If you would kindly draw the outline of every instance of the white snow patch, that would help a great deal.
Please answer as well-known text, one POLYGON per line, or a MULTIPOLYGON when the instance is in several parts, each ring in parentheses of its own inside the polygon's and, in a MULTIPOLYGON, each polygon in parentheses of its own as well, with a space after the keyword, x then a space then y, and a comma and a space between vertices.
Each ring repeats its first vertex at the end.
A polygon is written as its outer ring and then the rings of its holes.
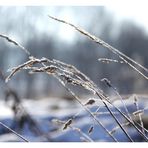
POLYGON ((6 104, 5 102, 1 100, 0 103, 0 119, 10 117, 14 116, 13 115, 13 114, 11 110, 6 104))

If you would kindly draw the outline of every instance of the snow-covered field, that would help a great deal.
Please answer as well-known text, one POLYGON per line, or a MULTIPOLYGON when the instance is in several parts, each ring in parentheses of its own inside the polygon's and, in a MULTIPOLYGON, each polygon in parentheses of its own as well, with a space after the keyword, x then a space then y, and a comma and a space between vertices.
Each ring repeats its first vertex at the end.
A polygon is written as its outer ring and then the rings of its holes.
MULTIPOLYGON (((19 120, 19 115, 14 119, 14 114, 8 105, 4 101, 0 100, 0 121, 10 127, 15 131, 20 134, 28 140, 32 142, 37 141, 65 142, 86 141, 86 139, 89 141, 93 140, 94 141, 113 141, 104 130, 102 127, 95 123, 93 119, 90 116, 77 102, 64 100, 65 99, 53 98, 44 98, 46 99, 34 100, 26 100, 22 101, 22 105, 25 110, 36 123, 36 128, 33 124, 31 127, 31 122, 26 120, 22 123, 18 122, 19 120), (63 130, 64 125, 56 122, 54 119, 58 119, 66 122, 70 118, 74 117, 75 114, 77 116, 73 120, 71 125, 67 129, 63 130), (90 128, 93 124, 93 132, 89 133, 90 128), (41 129, 38 131, 36 130, 41 129)), ((110 115, 107 112, 104 106, 100 104, 100 108, 98 112, 99 114, 97 117, 102 124, 110 131, 117 126, 117 125, 110 115)), ((0 124, 0 141, 24 141, 18 137, 4 128, 0 124)), ((148 102, 147 97, 143 96, 138 99, 139 109, 144 109, 142 117, 148 117, 148 110, 147 112, 148 102)), ((117 129, 113 134, 119 142, 129 141, 121 129, 117 129)), ((134 128, 129 126, 125 128, 127 129, 130 136, 136 141, 142 141, 140 136, 134 128)), ((130 113, 137 111, 136 107, 134 103, 134 99, 132 97, 124 102, 125 103, 130 113)), ((116 111, 115 109, 111 108, 114 112, 116 116, 122 123, 126 123, 125 122, 116 111)), ((122 110, 124 110, 123 106, 120 101, 115 101, 114 104, 122 110)), ((93 112, 99 108, 95 105, 89 109, 93 112)), ((83 100, 84 103, 88 100, 83 100)), ((148 120, 143 121, 147 123, 148 120)))

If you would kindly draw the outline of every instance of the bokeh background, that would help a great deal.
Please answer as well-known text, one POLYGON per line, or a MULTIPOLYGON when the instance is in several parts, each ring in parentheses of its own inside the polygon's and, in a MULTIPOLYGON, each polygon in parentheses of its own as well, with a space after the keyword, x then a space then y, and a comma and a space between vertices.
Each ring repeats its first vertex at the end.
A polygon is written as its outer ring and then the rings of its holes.
MULTIPOLYGON (((119 59, 106 49, 97 45, 71 28, 65 25, 48 18, 48 14, 68 21, 76 25, 81 27, 112 45, 147 68, 148 66, 147 54, 148 52, 148 23, 146 15, 147 12, 146 7, 139 8, 139 12, 134 7, 129 9, 122 6, 118 7, 99 6, 78 6, 65 6, 53 6, 45 7, 41 6, 25 7, 20 6, 16 7, 0 6, 0 33, 8 35, 20 43, 29 50, 31 54, 39 58, 44 57, 51 59, 57 59, 75 66, 89 77, 102 89, 107 93, 111 93, 108 87, 105 86, 100 80, 105 77, 108 78, 117 89, 120 94, 147 93, 148 84, 146 80, 138 74, 132 70, 126 65, 118 63, 105 64, 98 61, 99 58, 106 58, 119 59)), ((24 98, 38 98, 50 96, 66 97, 67 94, 64 88, 54 79, 45 74, 39 74, 29 75, 27 71, 22 71, 15 76, 8 82, 12 89, 13 88, 24 98)), ((20 50, 15 46, 0 38, 0 69, 6 76, 10 73, 7 70, 26 61, 28 57, 24 52, 20 50)), ((0 80, 1 90, 1 98, 3 94, 4 83, 0 80)), ((82 95, 85 92, 81 91, 82 95)))

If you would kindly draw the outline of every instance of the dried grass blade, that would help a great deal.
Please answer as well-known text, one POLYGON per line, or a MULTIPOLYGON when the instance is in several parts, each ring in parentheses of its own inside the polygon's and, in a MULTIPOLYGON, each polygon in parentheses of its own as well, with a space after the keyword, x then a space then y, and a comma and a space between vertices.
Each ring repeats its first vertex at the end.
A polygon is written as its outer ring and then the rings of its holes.
POLYGON ((1 122, 0 121, 0 125, 1 125, 12 133, 14 134, 23 140, 23 141, 28 142, 30 142, 28 140, 13 130, 1 122))
POLYGON ((148 73, 148 69, 143 66, 134 60, 123 53, 122 52, 108 44, 109 44, 102 40, 103 40, 89 33, 90 33, 81 28, 80 28, 72 24, 72 23, 70 23, 64 20, 52 16, 54 16, 48 15, 50 19, 50 18, 57 21, 68 25, 70 26, 85 36, 86 36, 93 41, 98 44, 106 48, 118 56, 120 59, 123 60, 123 62, 124 62, 129 65, 133 69, 138 72, 139 74, 142 75, 145 79, 148 80, 148 76, 145 75, 143 72, 139 70, 133 64, 134 64, 142 69, 146 72, 148 73), (129 60, 131 63, 128 62, 127 60, 129 60), (133 63, 132 65, 131 63, 133 63))
POLYGON ((2 34, 0 34, 0 37, 5 39, 9 42, 12 43, 20 48, 24 51, 30 56, 31 55, 29 51, 24 47, 20 44, 6 35, 2 34))

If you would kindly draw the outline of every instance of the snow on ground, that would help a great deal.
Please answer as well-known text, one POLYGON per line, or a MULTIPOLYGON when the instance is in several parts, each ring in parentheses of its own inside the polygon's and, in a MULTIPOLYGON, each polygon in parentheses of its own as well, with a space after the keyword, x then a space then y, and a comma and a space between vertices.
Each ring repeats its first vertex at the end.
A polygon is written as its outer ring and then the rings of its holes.
MULTIPOLYGON (((113 141, 106 133, 104 129, 100 126, 94 122, 88 113, 77 103, 73 101, 68 101, 63 99, 57 98, 44 98, 46 99, 34 100, 23 100, 22 105, 27 112, 34 120, 38 124, 35 126, 30 126, 31 122, 25 122, 25 124, 20 123, 17 119, 14 119, 14 115, 10 108, 6 104, 4 101, 0 100, 0 110, 1 108, 0 117, 0 121, 10 127, 17 132, 26 138, 30 141, 37 141, 68 142, 83 141, 86 136, 86 140, 103 141, 113 141), (64 125, 59 125, 52 120, 54 119, 58 119, 66 121, 70 118, 75 116, 73 115, 78 114, 73 120, 71 125, 73 128, 68 128, 65 130, 63 130, 64 125), (90 135, 88 131, 93 124, 94 130, 90 135), (81 132, 80 132, 73 127, 81 129, 81 132), (38 128, 40 129, 38 134, 38 128), (82 139, 83 136, 83 140, 82 139)), ((117 125, 112 118, 107 112, 106 108, 101 104, 99 111, 100 115, 96 117, 98 117, 99 121, 110 131, 117 125)), ((4 128, 0 124, 0 141, 24 141, 12 133, 9 132, 4 128)), ((148 100, 144 97, 137 100, 139 104, 139 109, 147 108, 144 111, 144 116, 148 117, 148 113, 147 109, 148 105, 148 100)), ((120 141, 129 141, 129 140, 122 131, 123 130, 119 129, 113 135, 120 141)), ((130 100, 126 100, 125 103, 130 113, 136 111, 136 106, 135 108, 133 96, 130 100)), ((129 135, 137 141, 142 141, 142 140, 135 129, 128 127, 128 131, 129 135)), ((124 111, 123 105, 121 105, 121 101, 114 101, 114 105, 118 107, 124 111)), ((116 114, 116 115, 123 124, 125 122, 116 111, 115 109, 111 108, 116 114)), ((94 107, 89 107, 91 111, 95 111, 99 108, 96 106, 92 106, 94 107)), ((86 100, 82 101, 86 103, 86 100)))
POLYGON ((4 101, 0 101, 0 111, 1 109, 0 114, 0 119, 10 117, 12 117, 13 114, 11 110, 7 105, 6 107, 6 103, 4 101))

